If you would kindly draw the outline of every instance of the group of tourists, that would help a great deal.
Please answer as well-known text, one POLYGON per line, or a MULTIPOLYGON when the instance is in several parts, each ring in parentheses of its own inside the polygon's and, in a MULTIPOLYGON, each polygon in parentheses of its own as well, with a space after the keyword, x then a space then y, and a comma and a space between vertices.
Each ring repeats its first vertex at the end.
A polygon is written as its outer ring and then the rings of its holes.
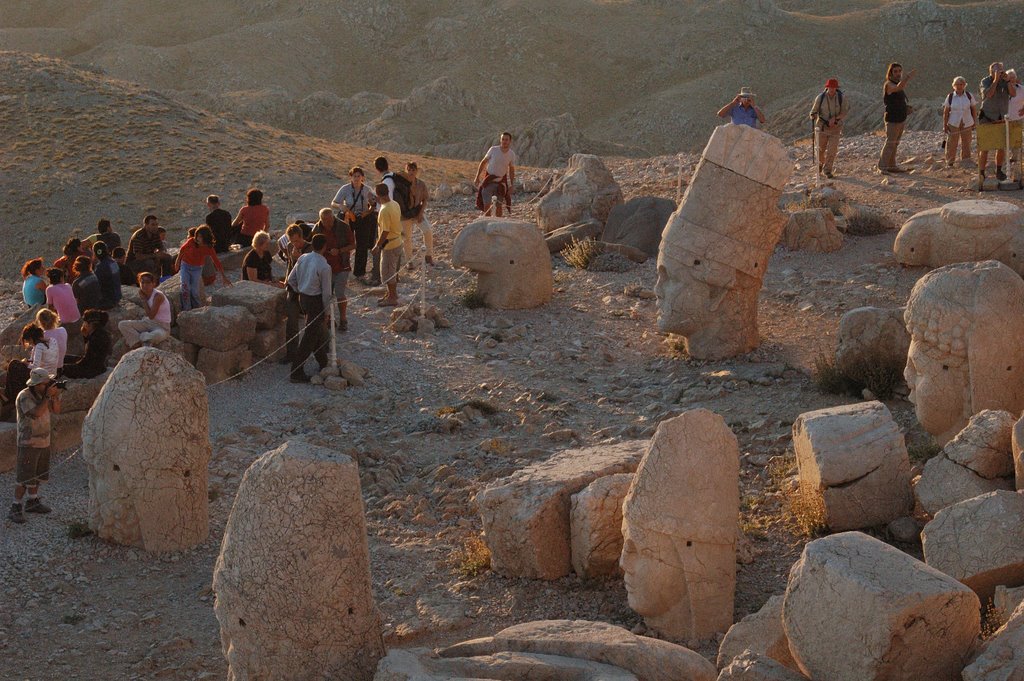
MULTIPOLYGON (((977 125, 1010 123, 1024 119, 1024 89, 1015 69, 1005 69, 1002 61, 990 64, 988 75, 980 81, 977 95, 970 93, 967 79, 960 75, 953 79, 950 92, 942 100, 945 161, 950 168, 956 163, 958 147, 961 161, 973 162, 972 141, 977 125)), ((885 138, 877 166, 882 174, 895 174, 908 172, 896 160, 898 147, 908 118, 914 109, 909 100, 907 89, 917 70, 904 71, 902 64, 893 62, 888 65, 882 92, 885 138)), ((844 96, 837 78, 831 78, 826 81, 823 91, 813 99, 810 115, 814 128, 817 171, 829 178, 834 177, 834 167, 844 123, 849 114, 850 101, 844 96)), ((759 128, 764 126, 767 118, 754 101, 755 96, 749 87, 743 87, 735 97, 718 111, 717 115, 734 123, 759 128)), ((1006 149, 996 151, 996 180, 1005 180, 1006 149)), ((989 150, 980 148, 977 161, 980 175, 984 180, 988 168, 989 150)), ((1011 149, 1020 144, 1018 139, 1011 143, 1011 149)))

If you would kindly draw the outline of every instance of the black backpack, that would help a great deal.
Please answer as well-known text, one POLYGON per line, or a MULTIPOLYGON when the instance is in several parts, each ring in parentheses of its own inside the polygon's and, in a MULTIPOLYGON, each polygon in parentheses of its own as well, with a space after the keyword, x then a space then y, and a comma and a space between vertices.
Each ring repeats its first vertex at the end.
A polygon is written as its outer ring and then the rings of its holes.
POLYGON ((405 177, 399 174, 388 172, 382 178, 382 180, 390 177, 394 183, 394 199, 399 205, 403 219, 411 219, 417 216, 418 211, 418 207, 412 206, 411 192, 412 188, 411 182, 405 177))

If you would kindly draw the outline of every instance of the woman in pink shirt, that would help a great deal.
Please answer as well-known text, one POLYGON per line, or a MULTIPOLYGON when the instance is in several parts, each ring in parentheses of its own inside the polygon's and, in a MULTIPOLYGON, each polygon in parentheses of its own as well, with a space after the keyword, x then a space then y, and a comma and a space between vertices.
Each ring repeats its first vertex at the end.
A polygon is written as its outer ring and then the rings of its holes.
POLYGON ((235 243, 244 246, 249 245, 257 232, 262 231, 269 231, 269 208, 262 203, 263 199, 263 192, 255 188, 249 190, 246 194, 246 205, 242 207, 232 223, 232 227, 240 230, 235 239, 235 243))
POLYGON ((214 236, 211 228, 204 224, 195 229, 194 235, 189 237, 182 246, 179 251, 176 264, 179 269, 181 284, 181 309, 185 311, 203 306, 200 294, 202 279, 202 269, 207 258, 212 258, 215 267, 220 274, 225 285, 230 287, 231 283, 227 277, 214 249, 214 236))
POLYGON ((71 285, 65 282, 64 271, 58 268, 50 268, 47 273, 50 284, 46 290, 46 305, 57 313, 61 323, 71 334, 77 331, 80 313, 71 285))

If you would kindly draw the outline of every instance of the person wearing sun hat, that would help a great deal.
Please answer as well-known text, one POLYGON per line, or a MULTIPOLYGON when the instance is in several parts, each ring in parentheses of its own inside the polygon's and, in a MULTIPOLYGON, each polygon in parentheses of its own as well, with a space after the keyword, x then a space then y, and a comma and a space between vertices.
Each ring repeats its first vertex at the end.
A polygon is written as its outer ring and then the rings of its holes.
POLYGON ((842 132, 843 122, 848 114, 849 103, 840 89, 838 79, 832 77, 826 81, 824 91, 815 98, 811 109, 810 116, 816 126, 818 149, 818 170, 822 172, 829 178, 833 177, 834 164, 838 151, 839 142, 842 132))
POLYGON ((754 102, 756 96, 749 87, 742 87, 734 99, 719 110, 717 114, 720 118, 730 118, 732 123, 739 125, 748 125, 755 128, 759 128, 763 126, 766 120, 764 115, 754 102))
POLYGON ((49 514, 50 508, 43 504, 38 495, 39 485, 49 479, 49 469, 51 438, 51 413, 60 413, 60 392, 47 369, 38 367, 31 370, 26 387, 16 397, 17 436, 16 483, 13 503, 7 518, 18 525, 26 521, 25 513, 49 514), (25 500, 26 490, 29 496, 25 500))

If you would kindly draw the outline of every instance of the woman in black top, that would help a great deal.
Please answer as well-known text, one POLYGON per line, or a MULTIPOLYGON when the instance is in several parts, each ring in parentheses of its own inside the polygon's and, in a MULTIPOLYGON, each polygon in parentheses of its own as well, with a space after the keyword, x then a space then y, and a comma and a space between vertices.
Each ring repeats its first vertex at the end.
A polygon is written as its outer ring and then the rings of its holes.
POLYGON ((885 110, 884 116, 886 139, 879 158, 878 167, 883 174, 908 172, 897 166, 896 159, 898 145, 902 136, 907 118, 913 109, 909 106, 905 89, 910 79, 916 74, 916 70, 912 70, 904 76, 902 64, 892 62, 888 67, 883 88, 883 99, 885 110))
POLYGON ((85 354, 81 356, 66 355, 61 374, 67 378, 82 379, 93 378, 107 371, 107 362, 112 350, 112 343, 110 334, 106 327, 108 320, 108 314, 101 310, 90 309, 85 312, 81 328, 81 332, 85 340, 85 354))
POLYGON ((280 288, 284 287, 284 283, 274 279, 272 272, 273 257, 270 251, 270 235, 263 230, 255 234, 252 241, 252 249, 246 254, 242 267, 242 280, 256 281, 280 288))

